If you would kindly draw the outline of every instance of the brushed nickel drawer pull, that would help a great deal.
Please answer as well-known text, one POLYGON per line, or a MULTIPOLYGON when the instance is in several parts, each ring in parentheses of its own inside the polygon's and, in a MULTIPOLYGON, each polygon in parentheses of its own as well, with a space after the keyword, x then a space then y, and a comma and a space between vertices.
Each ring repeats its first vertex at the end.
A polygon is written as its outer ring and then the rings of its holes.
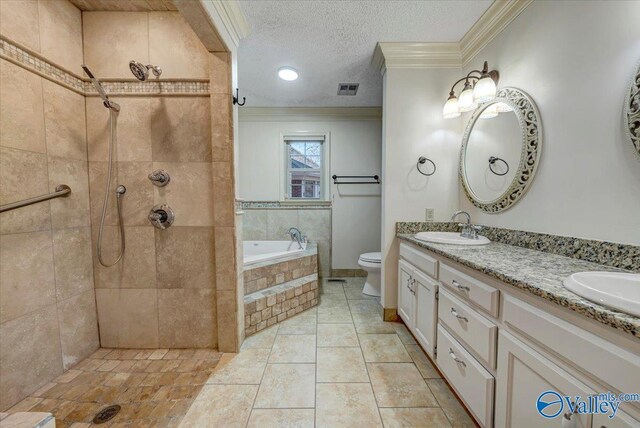
POLYGON ((457 358, 457 357, 451 348, 449 348, 449 354, 452 359, 457 363, 461 365, 466 368, 466 363, 463 361, 457 358))
POLYGON ((462 320, 466 322, 468 322, 468 318, 464 316, 458 314, 456 310, 452 306, 451 311, 451 312, 457 319, 462 320))
POLYGON ((452 280, 453 287, 454 285, 458 290, 463 291, 470 291, 470 288, 467 286, 459 284, 456 280, 452 280))

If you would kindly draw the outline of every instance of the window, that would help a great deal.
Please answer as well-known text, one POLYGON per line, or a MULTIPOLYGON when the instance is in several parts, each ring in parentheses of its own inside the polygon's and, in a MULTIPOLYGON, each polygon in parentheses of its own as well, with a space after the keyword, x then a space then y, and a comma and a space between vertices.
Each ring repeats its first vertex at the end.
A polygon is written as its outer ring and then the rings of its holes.
POLYGON ((307 137, 297 138, 295 137, 285 138, 286 148, 286 162, 287 168, 286 175, 287 197, 291 199, 321 199, 323 195, 323 174, 324 166, 323 155, 324 151, 323 148, 324 138, 320 137, 311 138, 307 137))

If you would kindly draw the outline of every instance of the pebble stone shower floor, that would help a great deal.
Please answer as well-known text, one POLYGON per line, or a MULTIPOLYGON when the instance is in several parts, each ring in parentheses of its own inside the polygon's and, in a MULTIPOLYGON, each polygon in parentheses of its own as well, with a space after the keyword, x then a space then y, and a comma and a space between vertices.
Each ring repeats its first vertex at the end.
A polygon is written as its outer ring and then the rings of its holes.
POLYGON ((224 354, 211 350, 169 350, 101 349, 8 411, 42 411, 54 413, 58 427, 82 428, 92 426, 91 421, 99 410, 111 404, 122 405, 120 413, 110 421, 97 427, 271 428, 414 427, 472 427, 476 425, 403 324, 381 321, 379 300, 361 294, 364 278, 344 278, 345 282, 320 281, 320 305, 247 338, 239 354, 224 354))
POLYGON ((153 350, 131 349, 99 349, 95 353, 11 408, 8 413, 31 411, 32 412, 52 412, 56 419, 56 427, 82 428, 92 426, 91 422, 96 413, 108 405, 117 404, 123 408, 111 421, 95 426, 102 427, 173 427, 178 425, 218 363, 223 353, 206 349, 161 349, 153 350))

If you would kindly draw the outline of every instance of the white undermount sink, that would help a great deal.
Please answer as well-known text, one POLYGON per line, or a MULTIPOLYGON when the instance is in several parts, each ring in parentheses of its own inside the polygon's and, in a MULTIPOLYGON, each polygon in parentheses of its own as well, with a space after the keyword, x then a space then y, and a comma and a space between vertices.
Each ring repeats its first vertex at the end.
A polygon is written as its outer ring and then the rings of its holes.
POLYGON ((564 279, 563 284, 570 291, 596 303, 633 315, 640 317, 640 274, 605 272, 582 272, 575 273, 564 279))
POLYGON ((459 232, 420 232, 414 235, 415 239, 427 242, 443 244, 461 245, 470 246, 476 246, 489 244, 491 241, 486 237, 478 235, 477 239, 473 239, 461 236, 459 232))

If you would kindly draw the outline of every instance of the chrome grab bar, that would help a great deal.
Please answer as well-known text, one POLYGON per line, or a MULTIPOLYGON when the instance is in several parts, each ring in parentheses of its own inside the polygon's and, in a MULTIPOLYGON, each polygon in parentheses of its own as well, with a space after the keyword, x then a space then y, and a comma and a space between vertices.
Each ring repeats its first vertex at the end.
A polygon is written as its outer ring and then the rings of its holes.
POLYGON ((60 197, 67 197, 71 192, 71 188, 65 184, 61 184, 55 188, 55 192, 40 196, 34 197, 20 201, 7 204, 0 206, 0 213, 8 211, 40 202, 60 197))

